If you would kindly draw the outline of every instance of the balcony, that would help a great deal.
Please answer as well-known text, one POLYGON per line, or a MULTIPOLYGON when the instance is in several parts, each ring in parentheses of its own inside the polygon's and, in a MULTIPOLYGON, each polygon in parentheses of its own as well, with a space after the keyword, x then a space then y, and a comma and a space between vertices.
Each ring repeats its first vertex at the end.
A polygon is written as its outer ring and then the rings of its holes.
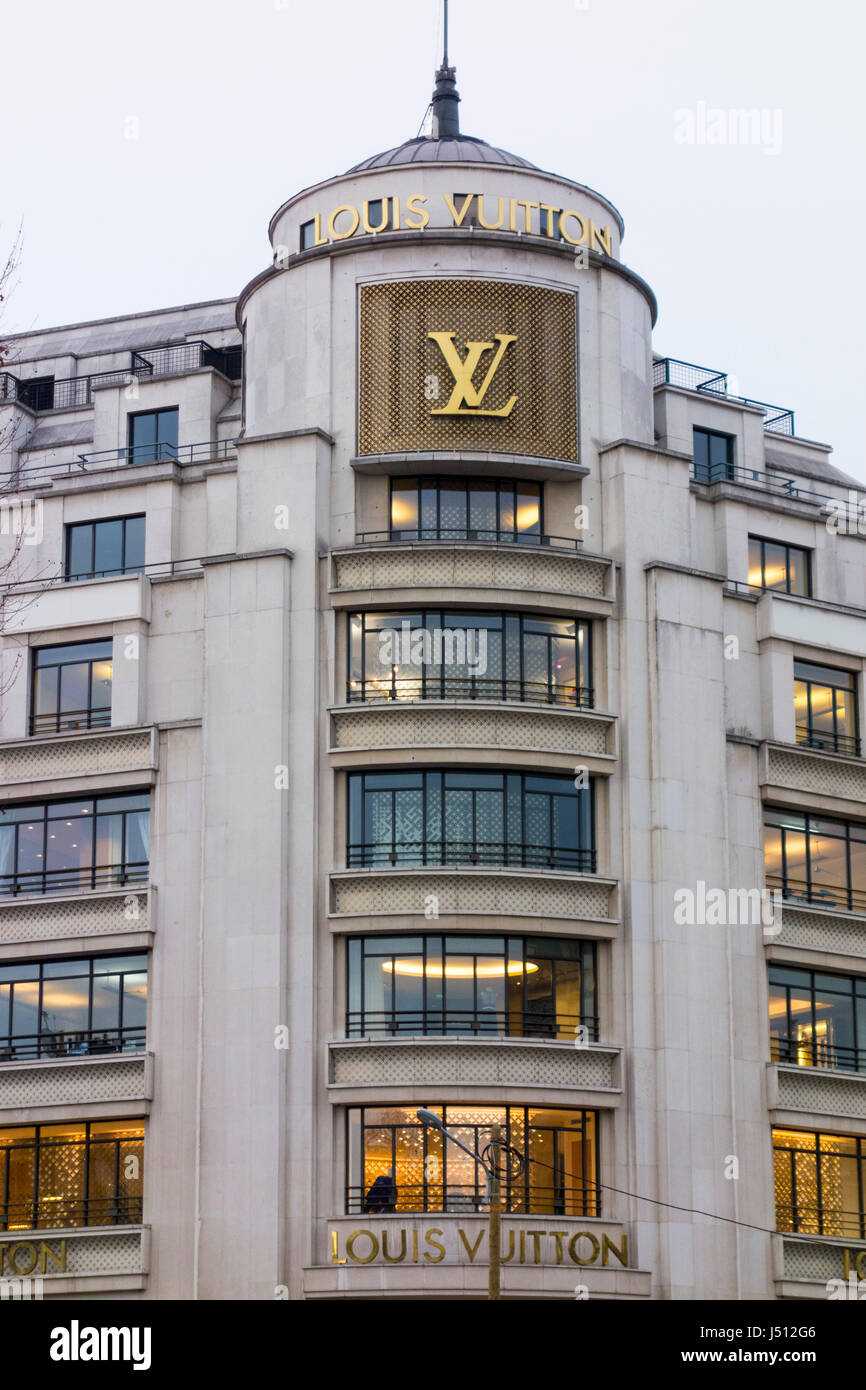
POLYGON ((339 608, 368 605, 374 599, 382 604, 435 601, 445 594, 449 601, 478 607, 480 599, 501 601, 504 590, 528 608, 574 613, 576 599, 584 611, 607 615, 614 598, 615 572, 611 559, 582 552, 576 540, 544 536, 515 539, 512 532, 504 540, 486 539, 396 540, 387 532, 359 536, 356 546, 332 551, 332 604, 339 608))
POLYGON ((42 1278, 44 1295, 70 1297, 93 1295, 117 1295, 144 1289, 149 1266, 150 1244, 150 1228, 138 1225, 71 1227, 44 1230, 22 1230, 0 1233, 0 1276, 5 1280, 22 1279, 26 1290, 28 1280, 42 1278))
POLYGON ((44 784, 46 793, 56 793, 66 788, 56 785, 72 779, 80 786, 80 778, 87 777, 89 786, 110 784, 114 778, 121 777, 124 786, 149 786, 157 767, 158 741, 156 728, 127 729, 75 732, 64 734, 34 735, 27 739, 0 743, 0 802, 21 799, 23 786, 35 783, 44 784), (130 774, 139 774, 130 781, 130 774))
POLYGON ((206 440, 178 446, 161 443, 153 445, 128 447, 77 455, 73 458, 44 464, 31 462, 23 455, 18 473, 1 475, 10 487, 22 488, 51 486, 56 489, 66 482, 75 482, 83 476, 110 470, 135 468, 142 469, 149 465, 156 466, 169 464, 177 468, 188 468, 235 461, 236 455, 236 440, 206 440))
POLYGON ((715 397, 720 397, 732 403, 760 410, 764 417, 764 428, 767 432, 794 436, 794 411, 751 399, 729 394, 727 374, 671 358, 653 360, 653 389, 669 386, 715 397))
MULTIPOLYGON (((777 1295, 781 1298, 817 1299, 827 1301, 829 1281, 838 1281, 836 1287, 837 1294, 843 1293, 840 1285, 849 1286, 849 1277, 853 1275, 855 1284, 866 1277, 866 1240, 796 1235, 780 1233, 772 1237, 774 1274, 777 1295)), ((845 1287, 845 1293, 852 1298, 850 1287, 845 1287)))
POLYGON ((866 1073, 830 1068, 826 1066, 799 1065, 778 1061, 768 1066, 768 1105, 774 1125, 826 1130, 829 1121, 844 1121, 846 1130, 853 1134, 866 1134, 866 1073))
POLYGON ((41 948, 49 943, 58 943, 57 949, 69 949, 69 943, 82 950, 118 950, 150 946, 155 926, 155 889, 116 888, 72 894, 59 893, 44 897, 0 897, 0 957, 21 954, 20 943, 27 943, 28 948, 41 948))
POLYGON ((132 1039, 117 1041, 98 1033, 86 1040, 81 1037, 58 1040, 55 1054, 22 1060, 7 1044, 0 1053, 0 1118, 3 1123, 42 1123, 68 1120, 71 1108, 76 1120, 107 1118, 131 1107, 139 1114, 147 1113, 147 1104, 153 1095, 153 1055, 144 1052, 143 1029, 137 1050, 112 1051, 112 1046, 126 1046, 132 1039), (64 1049, 93 1047, 91 1052, 81 1051, 78 1056, 64 1049))
POLYGON ((764 800, 780 801, 820 814, 819 811, 849 813, 866 800, 866 761, 847 752, 833 750, 828 747, 818 749, 801 742, 794 744, 764 742, 759 749, 758 780, 764 800), (816 798, 824 798, 822 802, 816 803, 816 798))

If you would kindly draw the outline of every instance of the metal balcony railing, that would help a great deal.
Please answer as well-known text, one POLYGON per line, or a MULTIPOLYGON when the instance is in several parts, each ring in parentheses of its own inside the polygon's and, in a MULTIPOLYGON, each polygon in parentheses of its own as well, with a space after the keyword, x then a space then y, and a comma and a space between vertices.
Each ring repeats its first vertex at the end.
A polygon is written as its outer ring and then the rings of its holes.
POLYGON ((810 1038, 799 1038, 773 1033, 771 1037, 771 1056, 773 1061, 807 1067, 860 1072, 866 1072, 866 1049, 840 1045, 830 1038, 818 1036, 810 1038))
MULTIPOLYGON (((142 1197, 118 1195, 113 1197, 92 1197, 79 1200, 60 1197, 37 1200, 0 1202, 0 1230, 6 1231, 38 1229, 55 1229, 110 1225, 136 1225, 142 1222, 142 1197)), ((56 1149, 60 1150, 65 1146, 57 1144, 56 1149)))
POLYGON ((506 544, 522 547, 579 550, 583 542, 577 538, 488 529, 456 528, 409 528, 356 534, 355 543, 361 545, 414 543, 447 543, 476 542, 506 544))
POLYGON ((505 866, 596 873, 596 850, 524 843, 448 841, 393 841, 386 843, 349 844, 347 848, 347 864, 349 868, 387 866, 406 867, 429 866, 505 866))
POLYGON ((794 411, 749 398, 729 394, 727 374, 675 359, 665 358, 653 362, 653 388, 669 385, 696 392, 722 397, 730 401, 761 410, 764 416, 764 430, 794 436, 794 411))
POLYGON ((19 871, 15 873, 0 875, 0 898, 6 897, 111 888, 147 882, 149 865, 146 861, 110 865, 19 871))
POLYGON ((145 1028, 142 1026, 95 1030, 70 1030, 27 1035, 0 1037, 0 1062, 46 1059, 56 1060, 141 1051, 145 1045, 145 1028))
POLYGON ((586 1041, 598 1041, 599 1022, 597 1017, 563 1014, 544 1011, 497 1010, 480 1007, 472 1010, 446 1009, 389 1010, 346 1012, 346 1037, 417 1035, 441 1036, 448 1035, 558 1040, 563 1038, 573 1044, 581 1027, 586 1027, 586 1041))
POLYGON ((385 701, 408 702, 446 700, 474 700, 530 703, 592 709, 594 701, 594 689, 586 686, 566 685, 557 686, 547 682, 497 678, 490 676, 457 677, 426 671, 416 677, 387 676, 348 683, 346 697, 348 703, 385 701))
POLYGON ((821 505, 823 510, 827 510, 825 503, 832 503, 834 508, 851 510, 846 501, 804 486, 803 481, 729 463, 717 463, 710 465, 692 465, 692 476, 696 482, 711 484, 726 481, 754 485, 772 493, 799 501, 821 505))
POLYGON ((794 902, 807 903, 821 907, 835 908, 852 913, 866 913, 866 890, 851 886, 820 883, 780 875, 766 874, 766 888, 771 891, 780 891, 784 899, 794 902))
POLYGON ((211 440, 176 446, 164 443, 123 447, 119 449, 77 455, 74 459, 40 464, 21 463, 18 472, 0 475, 0 491, 11 486, 24 487, 33 486, 50 479, 68 477, 100 469, 160 462, 173 462, 180 466, 219 462, 236 457, 236 440, 211 440))
POLYGON ((822 1235, 846 1239, 866 1239, 866 1211, 842 1210, 829 1204, 819 1205, 797 1204, 776 1202, 777 1229, 782 1232, 822 1235))
POLYGON ((31 736, 94 729, 109 728, 111 723, 111 708, 103 708, 34 714, 30 715, 29 730, 31 736))
POLYGON ((796 729, 796 741, 798 745, 821 751, 833 752, 857 757, 861 756, 861 742, 858 737, 837 732, 825 732, 797 724, 796 729))
MULTIPOLYGON (((489 1199, 482 1183, 477 1186, 457 1183, 443 1185, 432 1180, 426 1183, 395 1183, 390 1188, 373 1192, 362 1187, 348 1186, 346 1190, 346 1214, 374 1214, 394 1212, 417 1213, 439 1213, 463 1215, 486 1213, 489 1208, 489 1199)), ((502 1178, 502 1208, 507 1213, 571 1217, 600 1216, 599 1191, 594 1183, 570 1180, 566 1183, 547 1185, 527 1185, 519 1180, 511 1182, 502 1178)))
POLYGON ((183 374, 206 367, 213 367, 231 380, 239 380, 242 374, 242 345, 217 348, 202 340, 169 344, 130 353, 129 367, 74 378, 21 380, 8 372, 0 373, 0 401, 17 401, 37 412, 55 409, 70 409, 92 404, 93 388, 127 384, 130 378, 142 379, 183 374))

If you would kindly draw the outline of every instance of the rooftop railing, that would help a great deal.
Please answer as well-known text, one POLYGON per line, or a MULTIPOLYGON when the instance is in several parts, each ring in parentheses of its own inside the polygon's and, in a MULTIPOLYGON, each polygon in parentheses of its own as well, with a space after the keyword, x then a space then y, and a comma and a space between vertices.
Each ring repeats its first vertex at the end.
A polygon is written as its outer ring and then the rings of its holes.
POLYGON ((692 476, 698 482, 709 484, 727 481, 753 485, 790 499, 823 505, 829 503, 842 515, 859 514, 858 509, 853 507, 843 499, 826 494, 803 485, 803 481, 730 463, 717 463, 710 465, 693 465, 692 476))
POLYGON ((653 364, 653 387, 657 388, 666 385, 724 398, 730 401, 761 410, 764 416, 764 429, 769 432, 794 436, 794 411, 749 398, 728 393, 728 374, 670 358, 656 359, 653 364))
POLYGON ((213 367, 231 380, 239 380, 242 374, 242 349, 240 344, 218 349, 201 339, 189 342, 163 345, 141 351, 132 350, 128 367, 66 379, 38 378, 31 381, 21 380, 8 371, 0 374, 0 401, 17 401, 35 411, 71 409, 92 404, 93 389, 128 385, 132 379, 147 379, 188 373, 206 367, 213 367))
POLYGON ((117 449, 77 455, 72 459, 35 464, 24 461, 16 472, 0 474, 0 493, 13 489, 34 486, 52 479, 72 476, 101 469, 161 462, 174 462, 180 466, 227 461, 236 457, 236 440, 209 440, 178 446, 165 443, 129 446, 117 449))

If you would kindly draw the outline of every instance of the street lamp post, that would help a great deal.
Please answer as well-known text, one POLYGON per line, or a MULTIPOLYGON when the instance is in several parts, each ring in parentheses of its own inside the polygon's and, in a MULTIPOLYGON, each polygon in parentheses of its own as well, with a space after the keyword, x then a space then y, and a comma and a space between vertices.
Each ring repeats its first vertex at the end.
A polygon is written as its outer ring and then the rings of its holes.
POLYGON ((500 1300, 501 1238, 501 1192, 499 1166, 499 1159, 502 1142, 500 1124, 491 1125, 491 1143, 483 1152, 471 1149, 448 1130, 441 1119, 434 1112, 420 1107, 416 1112, 418 1118, 424 1125, 437 1130, 445 1137, 470 1156, 484 1170, 487 1180, 489 1277, 488 1282, 488 1299, 500 1300), (490 1150, 489 1162, 482 1156, 490 1150))

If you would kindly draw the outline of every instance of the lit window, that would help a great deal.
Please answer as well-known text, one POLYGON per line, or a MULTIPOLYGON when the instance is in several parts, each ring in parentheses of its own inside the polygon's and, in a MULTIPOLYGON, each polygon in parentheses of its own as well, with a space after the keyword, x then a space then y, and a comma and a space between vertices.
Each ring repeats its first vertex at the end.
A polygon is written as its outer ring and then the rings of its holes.
POLYGON ((794 661, 794 698, 797 742, 810 747, 859 756, 860 748, 855 680, 852 672, 798 660, 794 661))
POLYGON ((806 597, 811 597, 811 556, 807 549, 757 537, 749 536, 748 582, 751 586, 771 590, 777 590, 806 597))
POLYGON ((847 1239, 864 1239, 866 1231, 866 1140, 849 1136, 804 1131, 776 1129, 773 1134, 777 1229, 782 1230, 847 1239))
POLYGON ((69 731, 110 726, 111 711, 112 669, 112 640, 38 648, 33 651, 33 684, 30 734, 69 731))

